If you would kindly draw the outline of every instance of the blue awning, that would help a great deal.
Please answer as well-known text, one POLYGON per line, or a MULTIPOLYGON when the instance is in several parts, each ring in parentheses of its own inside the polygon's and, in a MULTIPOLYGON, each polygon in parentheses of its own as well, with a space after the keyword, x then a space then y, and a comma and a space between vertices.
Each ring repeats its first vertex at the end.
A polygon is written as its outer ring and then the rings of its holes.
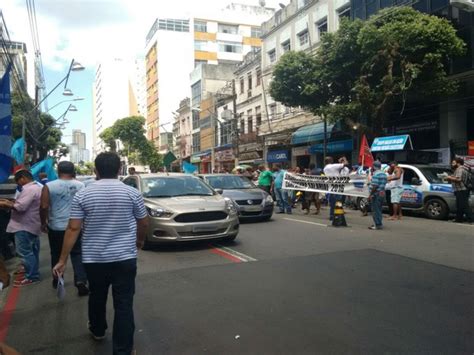
MULTIPOLYGON (((324 123, 320 122, 315 124, 302 127, 295 131, 292 135, 291 143, 294 145, 302 144, 306 144, 319 141, 324 140, 324 123)), ((333 124, 327 124, 327 138, 328 140, 331 136, 332 131, 335 125, 333 124)))

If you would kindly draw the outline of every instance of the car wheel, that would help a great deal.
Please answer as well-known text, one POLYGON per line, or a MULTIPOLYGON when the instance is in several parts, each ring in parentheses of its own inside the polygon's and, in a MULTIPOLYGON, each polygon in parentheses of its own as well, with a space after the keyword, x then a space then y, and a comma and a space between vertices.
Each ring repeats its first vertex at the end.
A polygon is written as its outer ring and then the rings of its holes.
POLYGON ((144 244, 142 248, 142 250, 146 250, 144 251, 150 250, 152 249, 152 245, 148 242, 145 239, 144 244))
POLYGON ((437 198, 433 198, 426 201, 425 204, 424 209, 426 217, 430 219, 434 219, 439 220, 446 219, 448 216, 449 210, 447 204, 442 200, 437 198))
POLYGON ((356 202, 357 209, 360 209, 358 210, 363 211, 369 203, 369 202, 367 198, 359 197, 356 202))
POLYGON ((266 221, 264 222, 271 220, 272 216, 272 215, 268 216, 267 216, 261 219, 261 221, 266 221))
POLYGON ((228 236, 224 238, 223 237, 223 242, 231 242, 235 240, 237 236, 238 235, 231 235, 233 236, 228 236))

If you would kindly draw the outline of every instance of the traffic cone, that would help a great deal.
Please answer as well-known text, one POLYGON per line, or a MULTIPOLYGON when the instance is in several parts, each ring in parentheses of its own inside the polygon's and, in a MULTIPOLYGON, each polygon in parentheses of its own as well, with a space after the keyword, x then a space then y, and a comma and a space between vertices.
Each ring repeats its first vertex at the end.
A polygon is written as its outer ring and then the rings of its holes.
POLYGON ((334 214, 334 216, 332 226, 336 227, 340 227, 342 226, 347 227, 347 225, 345 217, 345 213, 343 207, 343 205, 341 201, 337 201, 335 205, 334 214))

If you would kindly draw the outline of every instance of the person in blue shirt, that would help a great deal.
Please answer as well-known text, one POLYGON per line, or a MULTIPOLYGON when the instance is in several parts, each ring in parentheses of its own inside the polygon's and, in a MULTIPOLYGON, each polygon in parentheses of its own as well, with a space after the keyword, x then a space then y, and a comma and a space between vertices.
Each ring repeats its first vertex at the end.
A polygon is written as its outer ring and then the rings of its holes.
POLYGON ((280 164, 276 164, 273 168, 273 176, 274 180, 273 182, 272 189, 277 199, 279 206, 279 213, 285 213, 292 214, 292 209, 289 203, 288 198, 289 200, 288 192, 282 188, 284 176, 287 171, 282 169, 280 164))
POLYGON ((387 174, 381 170, 382 165, 380 161, 375 161, 373 165, 374 173, 371 179, 369 190, 369 200, 371 203, 372 212, 374 223, 369 229, 374 230, 378 230, 383 229, 383 222, 382 207, 383 201, 385 197, 385 186, 387 183, 387 174))

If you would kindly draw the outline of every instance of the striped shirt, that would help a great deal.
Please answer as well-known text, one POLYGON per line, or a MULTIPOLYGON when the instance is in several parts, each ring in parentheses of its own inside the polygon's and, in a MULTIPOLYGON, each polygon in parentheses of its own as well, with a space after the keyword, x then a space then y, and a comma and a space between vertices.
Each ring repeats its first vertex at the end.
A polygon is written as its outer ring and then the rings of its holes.
POLYGON ((380 192, 385 191, 385 187, 387 183, 387 174, 380 170, 377 170, 372 177, 371 181, 371 185, 373 189, 375 186, 375 192, 380 192))
POLYGON ((91 184, 77 193, 73 199, 70 218, 83 220, 82 249, 82 263, 101 263, 116 262, 136 258, 137 254, 136 242, 137 232, 136 220, 145 218, 147 214, 141 194, 135 189, 115 179, 102 179, 91 184))

